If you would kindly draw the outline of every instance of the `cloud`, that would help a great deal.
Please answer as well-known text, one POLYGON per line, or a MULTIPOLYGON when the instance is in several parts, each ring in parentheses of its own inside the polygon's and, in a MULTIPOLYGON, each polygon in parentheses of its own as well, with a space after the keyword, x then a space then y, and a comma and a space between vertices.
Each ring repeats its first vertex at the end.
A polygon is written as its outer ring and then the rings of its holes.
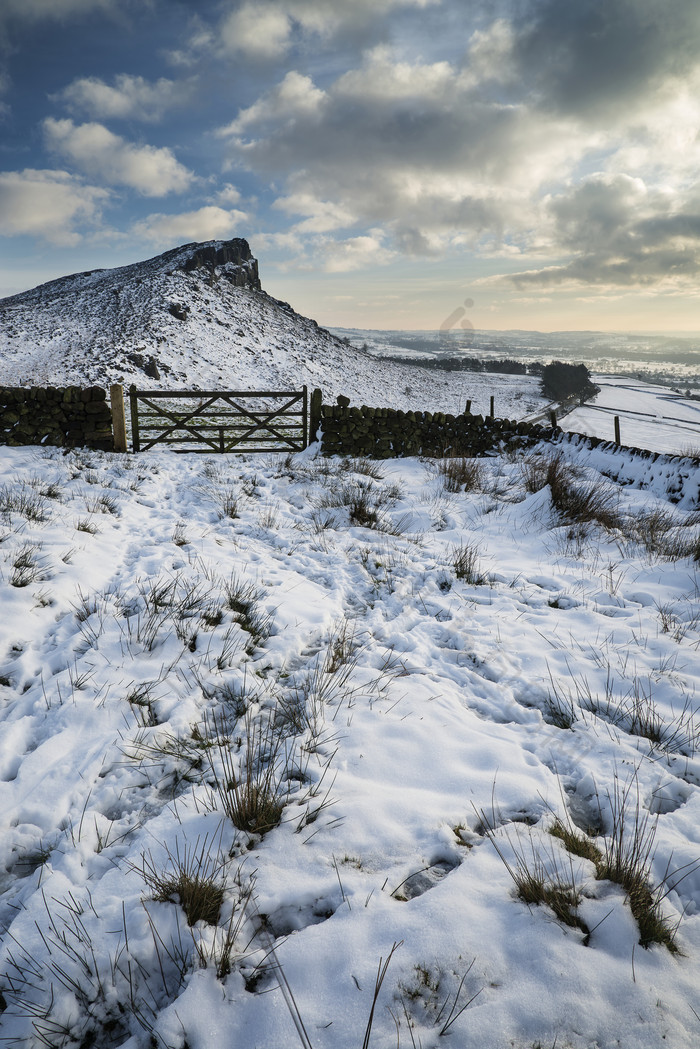
POLYGON ((13 36, 16 29, 43 22, 64 22, 71 18, 76 18, 96 12, 114 12, 121 16, 125 7, 130 5, 134 0, 3 0, 0 4, 0 52, 14 50, 13 36))
POLYGON ((231 12, 221 24, 219 41, 224 50, 231 52, 243 52, 255 58, 266 59, 277 57, 285 52, 289 43, 291 32, 291 21, 287 12, 279 5, 271 3, 263 4, 245 3, 239 8, 231 12))
POLYGON ((229 239, 240 234, 241 227, 250 220, 246 213, 233 209, 226 209, 213 205, 208 205, 192 211, 175 214, 154 213, 132 226, 132 233, 141 239, 160 244, 181 243, 185 241, 203 241, 219 239, 229 239))
POLYGON ((509 280, 519 287, 547 287, 581 284, 613 287, 676 286, 696 282, 700 274, 700 198, 683 200, 657 190, 651 191, 640 178, 599 172, 545 202, 551 230, 551 252, 564 257, 561 263, 509 275, 509 280))
POLYGON ((214 199, 217 204, 228 205, 239 203, 241 199, 241 192, 233 185, 227 182, 216 193, 214 199))
POLYGON ((385 265, 395 256, 395 252, 385 246, 383 242, 385 235, 381 229, 372 229, 365 235, 355 237, 340 241, 329 242, 321 247, 324 269, 330 273, 338 273, 366 269, 370 266, 385 265))
POLYGON ((643 109, 645 98, 669 77, 680 79, 697 65, 700 28, 700 7, 695 0, 675 0, 671 5, 665 0, 578 0, 574 3, 563 3, 559 0, 541 0, 520 7, 512 55, 522 81, 537 90, 544 104, 569 113, 598 118, 603 114, 627 117, 630 108, 643 109))
POLYGON ((169 148, 145 145, 136 147, 98 123, 74 124, 71 120, 48 118, 42 123, 49 148, 66 158, 90 176, 102 179, 109 184, 129 186, 145 196, 163 196, 172 192, 182 192, 191 184, 194 175, 178 162, 169 148))
POLYGON ((3 0, 3 15, 7 18, 21 19, 25 20, 58 19, 87 13, 97 10, 105 10, 119 7, 117 0, 3 0))
POLYGON ((447 91, 459 87, 458 79, 452 66, 445 60, 431 64, 397 61, 388 47, 379 45, 366 55, 363 67, 343 74, 335 84, 335 93, 339 96, 364 102, 377 101, 384 105, 400 102, 443 103, 447 91))
POLYGON ((296 37, 307 38, 311 36, 329 38, 347 30, 369 25, 398 8, 423 8, 433 4, 439 4, 441 0, 355 0, 342 4, 331 4, 326 0, 268 0, 261 2, 245 2, 233 5, 232 9, 222 20, 217 37, 219 47, 226 52, 243 54, 258 60, 272 60, 281 58, 291 49, 296 37))
POLYGON ((590 132, 580 133, 574 123, 533 113, 527 108, 479 96, 468 65, 397 61, 385 47, 370 50, 360 68, 343 74, 321 91, 309 77, 290 72, 280 84, 244 110, 219 134, 230 136, 231 158, 262 176, 286 177, 286 189, 275 206, 289 213, 307 215, 307 231, 312 233, 357 222, 375 228, 381 225, 391 229, 401 250, 434 251, 455 237, 498 238, 506 228, 527 230, 535 220, 532 197, 543 181, 566 177, 593 140, 590 132))
MULTIPOLYGON (((362 254, 364 236, 373 246, 380 230, 382 252, 431 256, 472 251, 484 258, 530 259, 515 280, 546 285, 566 281, 647 286, 656 281, 690 279, 696 268, 695 206, 691 198, 700 162, 700 8, 684 0, 670 6, 655 0, 587 0, 567 5, 553 0, 527 0, 517 4, 481 5, 479 20, 445 1, 430 21, 464 30, 464 48, 451 50, 449 59, 426 38, 423 53, 437 58, 416 58, 415 39, 405 34, 401 50, 376 45, 334 75, 335 64, 314 78, 295 69, 239 112, 218 134, 227 139, 230 164, 248 169, 275 194, 274 208, 290 217, 289 231, 329 266, 353 267, 362 254), (649 27, 660 29, 661 55, 654 53, 649 27), (679 65, 674 67, 674 44, 679 44, 679 65)), ((309 30, 328 31, 332 20, 352 8, 356 17, 370 19, 370 4, 344 5, 341 14, 313 1, 290 0, 273 6, 309 30)), ((378 0, 374 11, 378 18, 391 6, 378 0)))
POLYGON ((240 135, 249 127, 270 122, 292 121, 298 117, 313 117, 319 109, 324 99, 324 92, 314 86, 312 79, 291 70, 275 88, 265 94, 248 108, 240 110, 235 120, 218 131, 218 136, 240 135))
POLYGON ((63 102, 71 111, 82 112, 99 119, 124 119, 128 118, 146 121, 158 121, 167 110, 185 104, 191 96, 196 82, 195 77, 181 82, 163 78, 151 82, 140 76, 120 74, 115 77, 113 85, 109 85, 99 78, 91 77, 78 78, 57 94, 50 96, 51 100, 63 102))
POLYGON ((309 217, 294 225, 293 232, 322 233, 353 225, 355 221, 355 215, 341 205, 330 201, 319 201, 311 193, 299 192, 289 197, 276 200, 273 206, 287 213, 305 215, 309 217))
POLYGON ((60 245, 73 245, 82 238, 76 227, 83 225, 95 225, 100 219, 100 207, 108 198, 108 192, 97 187, 86 185, 65 171, 27 169, 20 172, 0 172, 0 227, 5 235, 33 235, 60 245))

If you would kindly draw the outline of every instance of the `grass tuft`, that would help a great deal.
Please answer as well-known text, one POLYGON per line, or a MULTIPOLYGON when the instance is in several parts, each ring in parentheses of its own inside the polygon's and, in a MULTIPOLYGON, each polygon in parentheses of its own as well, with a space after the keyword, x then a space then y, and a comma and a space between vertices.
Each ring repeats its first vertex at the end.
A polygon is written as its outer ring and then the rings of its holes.
POLYGON ((255 648, 271 634, 272 616, 261 607, 261 601, 265 595, 264 591, 253 583, 242 580, 234 571, 224 584, 225 604, 233 613, 236 620, 242 629, 250 635, 250 649, 255 648))
POLYGON ((40 523, 46 520, 48 516, 48 509, 46 497, 33 489, 31 485, 20 484, 16 486, 5 484, 0 487, 0 514, 8 520, 13 514, 23 517, 28 521, 40 523))
POLYGON ((209 839, 205 838, 201 843, 198 838, 193 847, 185 843, 181 853, 179 842, 176 843, 174 856, 167 848, 167 862, 163 870, 154 861, 151 853, 143 854, 141 865, 133 867, 142 877, 151 892, 150 899, 156 902, 177 902, 182 908, 190 927, 201 921, 209 925, 217 925, 224 898, 225 884, 221 874, 226 863, 216 854, 211 856, 209 839))
POLYGON ((576 886, 573 867, 570 862, 567 872, 562 870, 560 857, 553 851, 544 856, 532 839, 532 831, 528 831, 529 856, 519 834, 510 834, 507 839, 514 856, 512 862, 508 857, 504 848, 498 840, 492 823, 488 824, 486 816, 481 814, 487 834, 514 883, 517 896, 530 907, 543 906, 552 911, 556 920, 567 927, 579 929, 584 935, 584 945, 588 944, 590 930, 577 911, 582 895, 576 886))
POLYGON ((624 889, 633 915, 638 925, 641 945, 646 948, 655 943, 664 944, 672 953, 679 953, 675 941, 675 929, 668 918, 663 914, 661 906, 663 898, 678 882, 665 888, 666 878, 654 888, 650 882, 657 822, 642 807, 636 773, 626 784, 616 783, 613 793, 607 794, 611 810, 611 833, 606 836, 602 858, 596 865, 596 877, 614 882, 624 889))
POLYGON ((438 474, 446 491, 457 493, 463 491, 477 491, 483 489, 483 466, 478 460, 462 457, 442 459, 438 464, 438 474))
POLYGON ((23 588, 38 580, 43 578, 45 559, 41 557, 36 546, 30 543, 26 543, 15 553, 11 561, 12 569, 9 580, 11 586, 18 588, 23 588))
POLYGON ((618 497, 615 489, 605 487, 599 482, 582 483, 578 481, 573 470, 560 452, 550 457, 540 456, 530 456, 523 461, 522 468, 523 479, 526 489, 531 492, 536 492, 548 486, 554 511, 562 521, 571 525, 582 525, 596 522, 609 530, 621 527, 622 520, 618 505, 618 497))
POLYGON ((480 570, 479 550, 476 544, 463 543, 453 551, 452 564, 457 578, 471 585, 481 585, 487 582, 487 576, 480 570))
POLYGON ((602 862, 603 854, 588 835, 556 817, 553 824, 549 829, 550 834, 561 841, 568 852, 580 858, 588 860, 597 866, 602 862))
MULTIPOLYGON (((263 835, 280 823, 286 800, 282 783, 290 755, 281 755, 279 739, 271 724, 263 725, 248 717, 246 739, 240 754, 235 753, 229 743, 218 741, 216 748, 207 751, 215 790, 225 814, 238 829, 253 834, 263 835)), ((216 736, 225 735, 214 720, 216 736)))

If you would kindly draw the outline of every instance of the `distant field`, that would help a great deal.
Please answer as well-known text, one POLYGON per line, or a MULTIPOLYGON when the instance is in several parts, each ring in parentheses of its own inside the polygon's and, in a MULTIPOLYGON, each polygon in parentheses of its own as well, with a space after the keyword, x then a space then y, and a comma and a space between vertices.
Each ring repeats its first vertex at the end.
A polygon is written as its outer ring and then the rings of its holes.
POLYGON ((621 440, 625 444, 662 452, 700 454, 700 401, 691 400, 664 387, 608 375, 593 376, 601 391, 591 402, 575 410, 560 421, 566 430, 613 439, 614 431, 614 415, 620 418, 621 440))

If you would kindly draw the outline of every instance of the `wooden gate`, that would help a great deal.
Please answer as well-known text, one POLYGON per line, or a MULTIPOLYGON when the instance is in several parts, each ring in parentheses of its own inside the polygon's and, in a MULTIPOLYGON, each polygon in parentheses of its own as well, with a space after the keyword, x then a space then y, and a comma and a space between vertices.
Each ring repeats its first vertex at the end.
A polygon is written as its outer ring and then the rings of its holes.
POLYGON ((169 446, 180 452, 242 452, 299 451, 307 446, 308 420, 307 386, 300 391, 141 391, 133 385, 129 388, 133 452, 145 451, 157 445, 169 446))

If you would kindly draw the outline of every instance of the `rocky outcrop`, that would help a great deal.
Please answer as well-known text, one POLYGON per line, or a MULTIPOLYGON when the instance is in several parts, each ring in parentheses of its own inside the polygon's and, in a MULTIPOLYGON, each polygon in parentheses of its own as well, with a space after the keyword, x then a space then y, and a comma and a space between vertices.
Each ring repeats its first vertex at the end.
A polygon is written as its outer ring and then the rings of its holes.
POLYGON ((189 245, 177 250, 181 253, 191 247, 191 251, 177 267, 187 272, 200 269, 206 269, 213 273, 218 267, 222 271, 220 275, 231 281, 235 286, 252 288, 259 291, 261 287, 259 278, 257 260, 252 256, 248 242, 240 237, 228 241, 189 245))

